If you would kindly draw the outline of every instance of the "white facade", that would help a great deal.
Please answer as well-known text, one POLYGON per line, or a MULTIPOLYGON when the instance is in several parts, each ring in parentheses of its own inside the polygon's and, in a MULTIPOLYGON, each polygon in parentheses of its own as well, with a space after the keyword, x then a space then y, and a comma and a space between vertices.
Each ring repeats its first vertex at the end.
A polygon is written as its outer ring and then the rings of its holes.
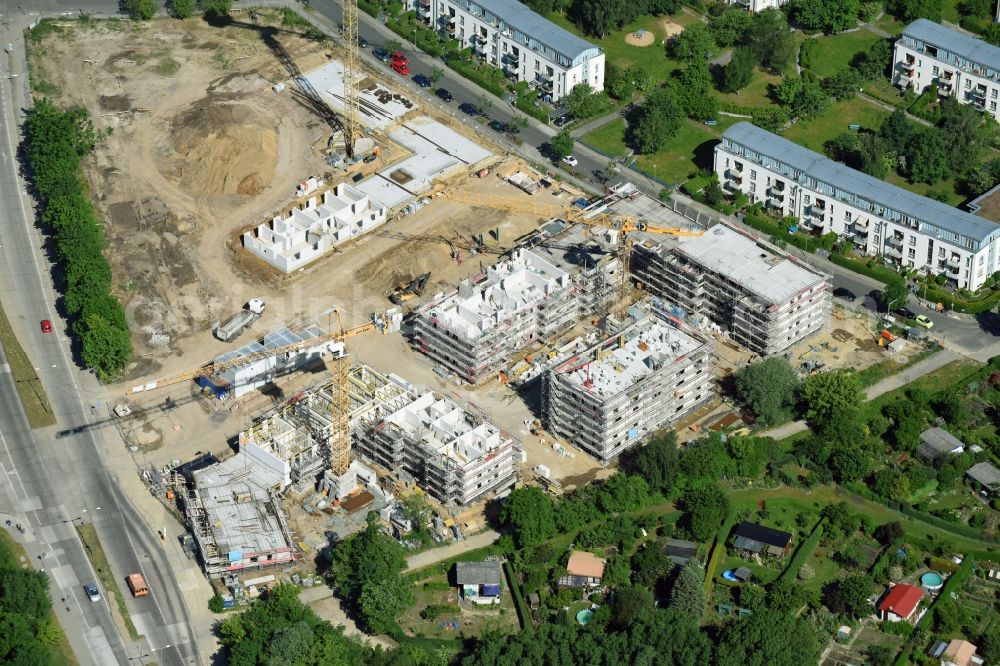
POLYGON ((892 71, 892 83, 903 89, 912 88, 918 95, 933 84, 937 84, 939 97, 955 97, 960 103, 972 105, 996 118, 1000 101, 1000 47, 924 19, 920 19, 907 26, 895 44, 892 71))
POLYGON ((798 218, 800 229, 818 235, 832 232, 854 244, 859 253, 880 256, 896 267, 947 276, 956 287, 978 290, 992 274, 1000 269, 1000 224, 910 192, 852 169, 747 123, 738 123, 727 130, 715 150, 714 167, 725 190, 731 193, 742 192, 753 202, 763 202, 767 208, 783 216, 798 218))
POLYGON ((518 81, 527 81, 555 101, 567 94, 578 84, 587 82, 596 92, 604 89, 605 55, 601 49, 545 19, 517 0, 408 0, 407 5, 416 11, 418 19, 441 32, 444 37, 457 39, 466 48, 471 48, 474 54, 491 66, 501 68, 518 81))
POLYGON ((740 6, 751 12, 757 12, 772 8, 777 9, 787 4, 788 0, 729 0, 729 4, 740 6))
POLYGON ((334 247, 381 225, 386 221, 388 208, 352 186, 342 183, 332 190, 311 198, 289 211, 286 217, 277 217, 243 234, 243 244, 246 249, 284 273, 290 273, 321 257, 334 247))

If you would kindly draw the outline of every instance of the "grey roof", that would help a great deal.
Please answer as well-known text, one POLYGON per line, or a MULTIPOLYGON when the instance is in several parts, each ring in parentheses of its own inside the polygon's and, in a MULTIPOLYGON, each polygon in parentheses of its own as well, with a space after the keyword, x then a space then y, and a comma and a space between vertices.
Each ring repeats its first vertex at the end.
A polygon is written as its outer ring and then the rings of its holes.
POLYGON ((926 19, 918 19, 905 28, 902 35, 927 43, 989 68, 1000 70, 1000 48, 980 39, 975 38, 926 19))
POLYGON ((693 542, 684 540, 672 539, 666 543, 664 549, 666 554, 674 563, 680 565, 685 563, 695 556, 697 551, 697 544, 693 542))
MULTIPOLYGON (((1000 234, 1000 225, 994 222, 911 192, 855 170, 747 122, 740 122, 725 130, 723 140, 729 140, 751 149, 755 152, 786 164, 808 176, 933 226, 926 228, 922 223, 920 233, 939 237, 934 226, 978 241, 980 247, 987 241, 1000 234)), ((947 242, 955 243, 951 238, 941 238, 947 242)))
POLYGON ((992 464, 987 462, 981 462, 968 469, 965 474, 982 485, 992 490, 1000 490, 1000 470, 992 464))
POLYGON ((919 453, 925 457, 933 459, 956 450, 964 449, 963 442, 950 433, 943 429, 938 427, 934 427, 924 431, 920 435, 920 440, 919 453))
POLYGON ((489 0, 474 3, 491 13, 515 30, 521 32, 573 61, 590 51, 596 56, 602 49, 544 18, 517 0, 489 0))
POLYGON ((501 566, 499 562, 485 562, 457 562, 455 566, 456 572, 456 583, 459 585, 499 585, 501 582, 501 566))

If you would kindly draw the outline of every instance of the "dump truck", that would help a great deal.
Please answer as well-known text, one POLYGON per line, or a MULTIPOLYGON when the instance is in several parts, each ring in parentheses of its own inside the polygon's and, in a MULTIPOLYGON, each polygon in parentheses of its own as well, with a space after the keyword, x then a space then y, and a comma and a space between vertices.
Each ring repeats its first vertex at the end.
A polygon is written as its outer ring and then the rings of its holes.
POLYGON ((409 282, 400 285, 388 295, 388 299, 394 304, 401 305, 407 301, 422 294, 430 277, 431 273, 427 272, 418 276, 409 282))
POLYGON ((266 305, 263 300, 255 298, 246 303, 242 310, 233 315, 223 322, 217 325, 214 332, 216 337, 223 342, 227 342, 236 338, 259 318, 264 311, 266 305))
POLYGON ((141 573, 134 573, 127 576, 126 581, 130 590, 134 597, 139 597, 148 595, 149 591, 148 587, 141 573))

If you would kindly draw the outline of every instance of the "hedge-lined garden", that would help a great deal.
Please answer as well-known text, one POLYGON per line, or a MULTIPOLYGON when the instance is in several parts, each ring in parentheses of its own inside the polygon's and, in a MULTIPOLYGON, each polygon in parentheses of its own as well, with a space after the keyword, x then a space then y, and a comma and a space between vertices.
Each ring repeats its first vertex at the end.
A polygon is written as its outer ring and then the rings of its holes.
POLYGON ((122 305, 111 293, 112 277, 110 267, 102 254, 103 238, 101 226, 86 192, 86 185, 81 172, 81 161, 93 148, 98 137, 84 109, 61 109, 47 99, 40 99, 29 113, 26 123, 26 144, 28 160, 41 209, 41 219, 51 235, 59 268, 59 284, 63 293, 63 305, 72 322, 71 331, 78 343, 83 364, 95 370, 101 381, 108 381, 127 365, 132 355, 132 346, 122 305))

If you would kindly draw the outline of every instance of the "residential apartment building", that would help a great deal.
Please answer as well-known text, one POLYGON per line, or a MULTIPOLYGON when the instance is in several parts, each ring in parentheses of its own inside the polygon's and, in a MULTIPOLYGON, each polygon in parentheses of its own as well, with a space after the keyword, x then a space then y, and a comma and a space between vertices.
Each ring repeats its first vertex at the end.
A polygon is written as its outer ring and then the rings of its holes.
POLYGON ((852 243, 859 253, 882 256, 893 266, 947 276, 954 286, 971 290, 978 290, 989 276, 1000 269, 1000 224, 913 193, 850 168, 743 121, 727 129, 715 150, 714 167, 725 190, 730 193, 741 192, 778 214, 797 217, 799 229, 818 235, 832 232, 852 243))
POLYGON ((604 462, 643 442, 647 436, 675 422, 714 396, 712 342, 694 330, 683 330, 673 323, 655 316, 648 316, 581 353, 575 354, 547 373, 543 387, 543 410, 547 428, 604 462))
POLYGON ((970 104, 996 118, 1000 102, 1000 48, 985 41, 925 19, 918 19, 906 27, 895 44, 892 71, 892 83, 903 89, 911 88, 918 94, 936 83, 939 97, 954 97, 963 104, 970 104))
POLYGON ((787 4, 788 0, 728 0, 729 4, 740 6, 753 13, 769 9, 777 9, 787 4))
POLYGON ((632 276, 648 290, 678 308, 684 317, 704 316, 742 346, 763 356, 779 353, 828 324, 831 305, 831 291, 829 277, 771 245, 746 233, 718 223, 700 237, 669 239, 648 237, 635 245, 632 260, 632 276))
POLYGON ((596 92, 604 89, 605 56, 602 49, 554 24, 516 0, 407 0, 408 6, 417 12, 417 18, 430 27, 439 30, 444 37, 458 40, 463 48, 471 48, 474 55, 491 66, 502 68, 509 77, 517 81, 525 81, 539 90, 544 98, 556 102, 580 83, 588 83, 596 92))

